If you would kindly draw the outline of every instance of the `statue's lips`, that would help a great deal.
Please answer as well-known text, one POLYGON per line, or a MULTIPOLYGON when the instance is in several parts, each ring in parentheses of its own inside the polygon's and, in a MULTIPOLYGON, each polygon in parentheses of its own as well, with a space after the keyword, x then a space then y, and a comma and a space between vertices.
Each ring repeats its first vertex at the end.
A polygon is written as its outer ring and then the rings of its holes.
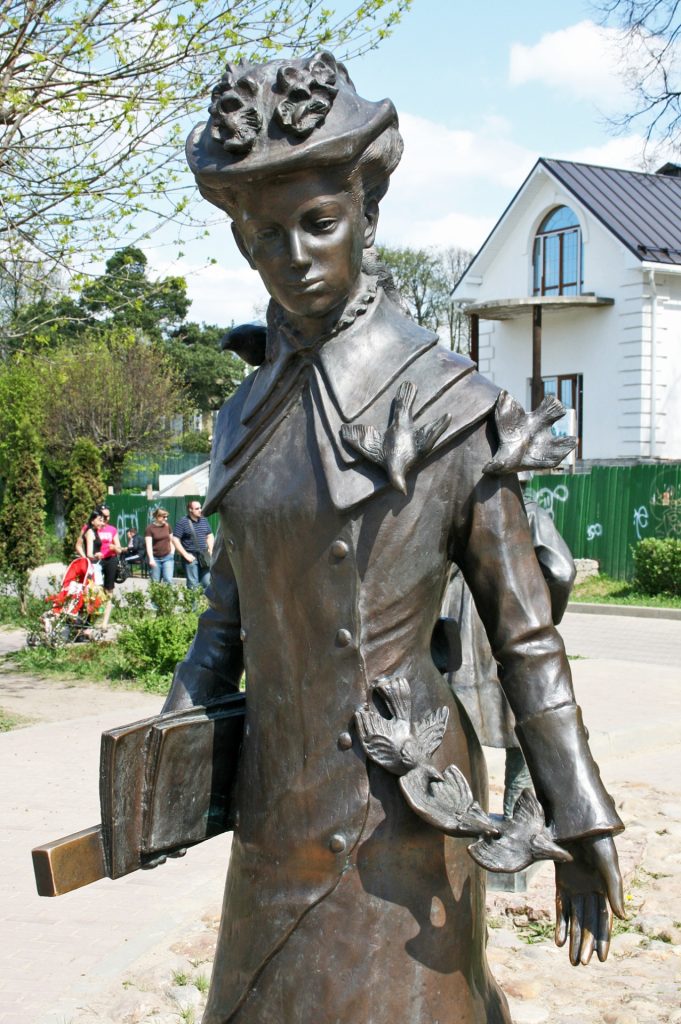
POLYGON ((299 294, 307 294, 319 291, 325 289, 325 283, 323 279, 316 279, 314 280, 308 280, 292 282, 287 285, 287 289, 299 294))

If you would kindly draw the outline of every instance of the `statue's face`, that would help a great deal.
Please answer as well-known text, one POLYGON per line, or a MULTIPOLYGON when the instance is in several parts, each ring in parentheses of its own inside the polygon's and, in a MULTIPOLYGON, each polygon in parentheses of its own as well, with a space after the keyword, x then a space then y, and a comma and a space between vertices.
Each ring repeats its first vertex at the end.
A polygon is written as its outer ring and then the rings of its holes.
POLYGON ((364 204, 360 197, 349 192, 346 179, 329 170, 310 170, 272 181, 257 189, 253 188, 241 194, 233 226, 236 239, 243 253, 260 275, 270 295, 294 317, 313 320, 325 317, 350 296, 359 277, 363 250, 373 243, 377 218, 377 203, 364 204))

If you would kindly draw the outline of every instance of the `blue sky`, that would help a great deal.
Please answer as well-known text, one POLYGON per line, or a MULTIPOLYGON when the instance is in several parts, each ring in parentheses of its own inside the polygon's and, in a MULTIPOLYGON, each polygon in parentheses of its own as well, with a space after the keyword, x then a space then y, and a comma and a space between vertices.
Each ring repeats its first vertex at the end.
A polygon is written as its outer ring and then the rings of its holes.
MULTIPOLYGON (((414 0, 413 9, 380 48, 347 64, 359 93, 371 100, 389 96, 397 106, 406 151, 381 208, 378 241, 385 245, 454 246, 477 249, 539 156, 578 160, 610 166, 641 168, 643 141, 634 133, 619 137, 608 130, 606 119, 631 105, 621 77, 622 60, 616 31, 599 27, 594 6, 580 0, 521 0, 489 0, 478 4, 456 0, 414 0)), ((236 252, 226 218, 213 226, 208 238, 185 245, 182 259, 171 259, 171 247, 153 242, 145 247, 154 273, 181 273, 188 279, 192 319, 222 325, 249 320, 262 313, 266 297, 257 277, 236 252), (218 264, 205 267, 211 256, 218 264)), ((355 6, 342 0, 337 9, 355 6)), ((664 162, 664 152, 653 165, 664 162)))

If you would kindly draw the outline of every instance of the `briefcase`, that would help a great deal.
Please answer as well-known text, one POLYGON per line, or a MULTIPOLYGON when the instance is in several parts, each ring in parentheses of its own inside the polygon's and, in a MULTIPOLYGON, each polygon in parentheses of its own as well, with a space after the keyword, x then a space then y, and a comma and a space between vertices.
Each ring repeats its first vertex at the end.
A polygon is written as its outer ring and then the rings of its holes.
POLYGON ((117 878, 148 865, 164 855, 185 849, 233 827, 233 802, 245 712, 245 695, 237 692, 214 705, 171 712, 110 730, 102 734, 100 758, 100 788, 101 824, 33 849, 32 856, 39 895, 53 896, 65 893, 103 877, 117 878))

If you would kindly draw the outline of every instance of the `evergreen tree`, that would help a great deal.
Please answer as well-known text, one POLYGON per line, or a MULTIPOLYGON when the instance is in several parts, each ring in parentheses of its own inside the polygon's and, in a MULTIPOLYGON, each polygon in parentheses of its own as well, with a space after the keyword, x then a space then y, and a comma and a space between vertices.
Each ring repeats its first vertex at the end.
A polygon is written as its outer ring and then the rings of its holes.
POLYGON ((75 441, 69 463, 68 473, 66 519, 66 534, 64 540, 64 558, 69 563, 75 556, 75 545, 82 531, 82 527, 95 507, 103 500, 106 490, 102 475, 102 464, 100 454, 95 444, 89 438, 81 437, 75 441))
POLYGON ((45 551, 45 512, 38 439, 34 427, 25 421, 17 430, 13 458, 7 470, 2 508, 0 512, 0 535, 3 544, 2 559, 5 573, 16 586, 22 614, 26 614, 30 571, 42 563, 45 551))

